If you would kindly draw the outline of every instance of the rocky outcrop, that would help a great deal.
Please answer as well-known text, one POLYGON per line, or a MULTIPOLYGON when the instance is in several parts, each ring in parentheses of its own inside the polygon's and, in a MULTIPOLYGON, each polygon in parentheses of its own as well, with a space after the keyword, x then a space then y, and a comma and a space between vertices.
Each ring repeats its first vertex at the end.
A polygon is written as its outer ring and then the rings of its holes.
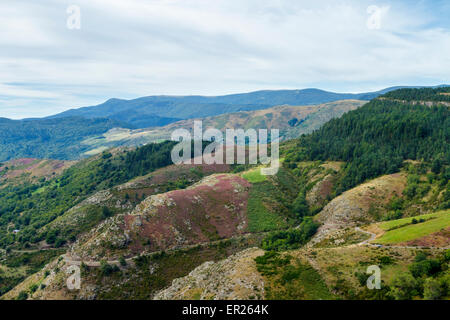
POLYGON ((379 209, 388 203, 394 195, 401 195, 406 184, 406 178, 404 174, 399 173, 381 177, 347 191, 330 202, 315 218, 316 221, 322 224, 318 231, 307 246, 313 246, 324 240, 330 240, 336 243, 344 242, 342 238, 346 232, 350 229, 363 224, 376 221, 379 209))
POLYGON ((188 276, 174 280, 170 287, 156 294, 154 299, 159 300, 179 300, 192 299, 237 300, 260 299, 264 299, 264 280, 256 268, 255 258, 264 254, 263 250, 256 248, 251 248, 238 253, 224 260, 217 262, 207 262, 190 272, 188 276))

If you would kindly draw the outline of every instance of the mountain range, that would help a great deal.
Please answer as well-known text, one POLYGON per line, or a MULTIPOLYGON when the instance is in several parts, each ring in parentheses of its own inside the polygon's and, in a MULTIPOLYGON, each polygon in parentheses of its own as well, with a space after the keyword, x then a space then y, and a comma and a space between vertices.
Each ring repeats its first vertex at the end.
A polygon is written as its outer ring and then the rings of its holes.
MULTIPOLYGON (((436 90, 396 91, 365 103, 358 101, 347 112, 324 123, 312 133, 283 141, 280 146, 281 168, 274 176, 261 176, 261 165, 241 164, 172 164, 170 155, 175 142, 149 143, 137 148, 112 148, 78 161, 48 161, 37 159, 13 160, 0 164, 0 299, 247 299, 301 300, 306 299, 377 299, 450 299, 450 149, 450 116, 447 102, 450 88, 436 90), (382 270, 381 290, 369 290, 367 267, 375 265, 382 270), (80 268, 81 288, 72 291, 66 284, 74 265, 80 268)), ((313 114, 316 108, 283 106, 265 110, 242 112, 245 119, 256 118, 255 111, 265 125, 284 125, 284 120, 303 113, 313 114)), ((209 124, 239 124, 238 113, 222 118, 210 117, 209 124)), ((321 105, 322 110, 345 109, 345 102, 333 102, 321 105)), ((287 124, 295 129, 296 121, 287 124)))
POLYGON ((200 118, 235 112, 261 110, 275 106, 288 105, 294 106, 318 104, 341 100, 370 100, 385 93, 401 87, 392 87, 375 92, 359 93, 355 94, 347 93, 337 93, 316 89, 290 90, 266 90, 253 92, 220 96, 153 96, 143 97, 131 100, 111 99, 99 105, 73 109, 54 115, 48 118, 57 118, 75 116, 89 118, 108 118, 126 122, 137 128, 165 125, 183 119, 200 118))
MULTIPOLYGON (((380 95, 403 87, 391 87, 375 92, 359 93, 355 94, 330 92, 317 89, 291 90, 268 90, 220 96, 150 96, 131 100, 111 99, 99 105, 68 110, 50 117, 18 120, 0 118, 0 162, 16 158, 47 158, 63 160, 72 160, 91 155, 113 146, 138 146, 146 143, 168 139, 171 129, 186 126, 183 120, 207 118, 220 129, 240 122, 229 119, 241 118, 245 122, 255 124, 257 128, 270 123, 269 119, 262 119, 259 111, 271 109, 276 106, 308 106, 319 105, 342 100, 351 100, 368 101, 380 95), (150 127, 150 130, 139 131, 150 127), (258 123, 254 123, 258 119, 262 120, 258 123)), ((353 108, 345 107, 322 109, 311 118, 294 115, 302 113, 300 109, 291 108, 289 112, 274 112, 279 116, 276 123, 286 138, 294 138, 301 134, 310 132, 332 118, 340 116, 344 112, 353 108)), ((271 112, 265 112, 270 116, 271 112)))

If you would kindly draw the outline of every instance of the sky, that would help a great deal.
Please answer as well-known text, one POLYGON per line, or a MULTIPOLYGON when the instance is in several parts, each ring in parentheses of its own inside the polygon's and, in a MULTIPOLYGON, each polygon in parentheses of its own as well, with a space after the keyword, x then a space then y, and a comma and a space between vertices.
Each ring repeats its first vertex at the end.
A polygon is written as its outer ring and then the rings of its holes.
POLYGON ((15 119, 47 116, 72 108, 99 104, 110 98, 128 99, 151 95, 218 95, 269 89, 290 89, 317 88, 338 92, 362 92, 373 91, 396 85, 433 85, 450 84, 450 0, 317 0, 313 1, 289 0, 4 0, 0 3, 0 116, 15 119))

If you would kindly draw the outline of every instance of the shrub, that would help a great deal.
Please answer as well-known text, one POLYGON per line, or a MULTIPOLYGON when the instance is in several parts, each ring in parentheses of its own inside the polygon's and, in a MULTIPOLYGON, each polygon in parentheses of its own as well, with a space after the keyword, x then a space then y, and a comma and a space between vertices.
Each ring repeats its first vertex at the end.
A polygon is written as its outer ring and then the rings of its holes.
POLYGON ((410 265, 409 269, 411 273, 415 278, 419 278, 423 276, 430 276, 435 274, 441 271, 441 266, 438 260, 432 259, 427 259, 422 261, 413 263, 414 264, 410 265))
POLYGON ((418 283, 411 274, 407 273, 401 273, 393 280, 391 289, 390 294, 394 299, 399 300, 408 300, 415 296, 419 294, 417 290, 418 283))
POLYGON ((57 238, 54 244, 55 247, 58 248, 64 245, 66 241, 65 240, 61 238, 57 238))
POLYGON ((255 261, 257 265, 257 270, 263 275, 271 275, 276 274, 279 267, 285 266, 289 264, 292 258, 291 256, 287 256, 283 257, 279 253, 271 251, 273 252, 266 252, 263 256, 255 257, 255 261))
POLYGON ((111 216, 112 216, 113 212, 107 207, 103 207, 102 210, 102 217, 105 219, 111 216))
POLYGON ((293 206, 293 210, 297 216, 301 218, 302 217, 307 216, 309 213, 309 208, 306 199, 305 194, 302 192, 300 192, 295 200, 294 199, 293 206))
POLYGON ((414 261, 417 262, 423 261, 427 259, 427 254, 425 252, 421 251, 416 254, 415 259, 414 261))
POLYGON ((16 299, 19 300, 27 300, 28 298, 28 293, 24 291, 21 291, 18 295, 16 299))
POLYGON ((360 285, 365 287, 367 285, 367 281, 370 276, 369 274, 362 272, 356 272, 355 275, 357 278, 360 284, 360 285))
POLYGON ((383 256, 379 258, 379 262, 384 265, 388 265, 393 263, 393 259, 389 256, 383 256))
POLYGON ((37 284, 32 284, 29 289, 30 289, 31 294, 32 293, 36 292, 39 287, 39 285, 37 284))
POLYGON ((445 293, 445 291, 441 284, 438 280, 431 278, 427 278, 424 283, 424 299, 429 300, 436 300, 442 297, 445 293))
POLYGON ((280 251, 285 250, 295 249, 306 243, 316 232, 318 227, 318 224, 314 222, 310 217, 300 224, 299 228, 290 230, 273 232, 263 239, 262 244, 262 248, 266 250, 280 251))
POLYGON ((100 270, 102 274, 102 275, 107 276, 115 272, 119 271, 119 268, 115 265, 111 265, 106 262, 107 261, 102 260, 101 263, 100 270))

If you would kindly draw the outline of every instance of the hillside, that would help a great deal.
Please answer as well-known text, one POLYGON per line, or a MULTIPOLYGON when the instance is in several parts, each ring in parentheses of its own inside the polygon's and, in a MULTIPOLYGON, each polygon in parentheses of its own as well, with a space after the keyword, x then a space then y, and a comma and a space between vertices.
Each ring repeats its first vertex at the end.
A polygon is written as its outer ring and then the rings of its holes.
POLYGON ((368 226, 367 229, 376 232, 376 238, 370 242, 383 245, 428 247, 450 247, 450 210, 446 210, 433 213, 395 220, 376 224, 368 226))
POLYGON ((17 159, 5 162, 0 165, 0 188, 10 184, 21 184, 25 182, 32 183, 37 183, 38 181, 47 180, 59 175, 66 169, 73 165, 75 161, 47 160, 28 158, 24 158, 22 159, 17 159))
POLYGON ((128 129, 112 129, 98 136, 89 137, 82 142, 89 150, 85 152, 85 155, 91 155, 104 150, 107 148, 120 145, 137 146, 153 142, 159 142, 165 140, 170 140, 172 132, 178 129, 185 129, 192 132, 193 128, 193 124, 195 120, 201 120, 203 125, 203 129, 215 128, 224 132, 226 128, 245 129, 279 129, 282 140, 296 138, 303 134, 307 134, 319 128, 325 123, 331 119, 339 117, 349 111, 354 110, 362 106, 366 101, 352 100, 345 100, 310 106, 279 106, 253 111, 244 111, 203 118, 178 121, 162 127, 136 130, 128 129))
POLYGON ((334 101, 351 99, 356 100, 370 100, 394 88, 389 88, 378 92, 354 94, 336 93, 315 89, 293 90, 270 90, 211 97, 203 96, 150 96, 131 100, 111 99, 100 105, 69 110, 49 118, 58 118, 72 116, 78 116, 88 118, 107 118, 126 121, 135 126, 145 118, 157 116, 168 118, 181 119, 201 118, 242 111, 250 111, 259 110, 281 105, 308 105, 321 104, 334 101))
POLYGON ((410 89, 401 89, 385 94, 384 98, 388 99, 392 99, 411 102, 417 102, 422 101, 422 102, 445 103, 450 103, 450 87, 440 87, 438 88, 410 89))
POLYGON ((315 218, 322 225, 309 244, 314 245, 325 246, 330 243, 337 244, 346 242, 351 238, 354 227, 373 221, 380 219, 384 211, 383 207, 387 207, 391 200, 396 195, 401 195, 406 185, 406 178, 400 174, 393 174, 393 175, 381 177, 356 187, 345 192, 331 201, 315 218))
MULTIPOLYGON (((257 245, 267 231, 282 229, 296 224, 298 219, 289 206, 298 193, 295 176, 288 170, 281 170, 277 176, 255 181, 247 172, 217 175, 216 172, 228 172, 231 168, 227 166, 170 166, 106 190, 95 193, 43 227, 44 234, 55 234, 58 239, 70 239, 75 236, 78 241, 63 249, 67 252, 64 260, 53 261, 49 266, 61 265, 60 270, 64 270, 63 265, 79 263, 82 256, 89 267, 89 277, 93 282, 93 286, 104 293, 103 297, 120 294, 111 287, 112 283, 108 281, 99 287, 97 280, 105 276, 98 270, 104 258, 111 265, 120 265, 119 260, 125 256, 128 268, 135 268, 131 272, 140 274, 147 271, 153 260, 142 260, 138 256, 156 254, 157 260, 164 264, 176 258, 179 264, 170 263, 171 269, 161 268, 152 276, 152 283, 143 283, 137 278, 121 277, 121 281, 131 284, 130 290, 140 287, 145 291, 133 292, 123 288, 121 296, 142 294, 149 297, 162 287, 154 282, 155 277, 163 277, 166 284, 204 262, 214 259, 224 258, 243 249, 257 245), (127 242, 114 241, 116 232, 129 235, 127 242), (124 230, 115 227, 117 221, 123 221, 124 230), (160 249, 164 249, 170 254, 157 256, 160 249), (114 242, 105 245, 101 239, 114 242), (191 269, 181 267, 188 262, 191 269), (183 188, 192 185, 186 189, 173 191, 169 190, 183 188), (192 256, 198 256, 198 260, 192 261, 192 256)), ((12 270, 24 267, 25 253, 6 253, 5 264, 14 259, 20 261, 12 270)), ((54 249, 47 249, 33 252, 38 257, 54 249)), ((317 174, 312 174, 311 178, 320 179, 323 170, 317 170, 317 174)), ((39 276, 45 278, 45 271, 31 277, 24 284, 39 276)), ((57 279, 62 279, 63 274, 59 274, 57 279)), ((52 281, 50 277, 45 283, 52 281)), ((120 276, 114 272, 114 277, 120 276)), ((46 269, 54 273, 58 272, 46 269)))
MULTIPOLYGON (((172 132, 179 128, 193 129, 193 120, 166 119, 164 120, 153 114, 147 117, 134 110, 122 111, 114 118, 106 119, 107 115, 98 115, 99 118, 85 120, 79 116, 58 118, 25 120, 6 120, 0 121, 0 127, 4 129, 0 135, 0 161, 15 158, 24 157, 47 158, 65 160, 79 159, 100 153, 110 148, 121 146, 140 146, 150 143, 170 140, 172 132)), ((282 107, 267 107, 263 110, 247 111, 228 113, 222 115, 196 119, 203 121, 205 128, 212 127, 222 130, 226 128, 250 128, 259 129, 278 128, 284 138, 295 138, 305 133, 310 133, 332 118, 339 117, 346 112, 362 106, 365 102, 354 100, 328 103, 316 106, 282 107)))
MULTIPOLYGON (((440 104, 430 106, 390 100, 388 95, 374 100, 355 111, 349 112, 340 118, 331 120, 314 133, 298 140, 286 154, 286 161, 314 160, 343 161, 348 163, 345 169, 346 175, 341 179, 338 191, 341 192, 357 185, 368 179, 398 171, 402 166, 404 160, 424 160, 430 162, 434 161, 438 164, 443 163, 450 164, 450 150, 448 146, 450 142, 450 111, 448 106, 440 104)), ((447 91, 445 87, 436 92, 447 91)))
MULTIPOLYGON (((255 180, 245 172, 241 174, 214 174, 184 190, 172 191, 147 197, 126 214, 117 214, 79 238, 65 255, 52 261, 41 271, 29 277, 3 297, 15 299, 22 291, 36 299, 149 299, 207 299, 213 297, 224 299, 242 298, 249 299, 345 299, 406 298, 395 290, 404 272, 414 267, 418 251, 413 248, 379 248, 367 245, 365 233, 351 230, 355 226, 390 218, 391 208, 400 208, 404 214, 414 214, 416 204, 425 199, 424 210, 435 201, 430 195, 419 194, 411 198, 403 191, 408 188, 407 176, 414 176, 413 168, 404 173, 380 178, 348 191, 330 202, 316 217, 325 224, 342 216, 339 211, 328 209, 336 206, 343 198, 357 209, 357 216, 344 209, 345 217, 342 224, 334 224, 336 233, 344 236, 344 241, 322 241, 318 244, 313 237, 314 248, 303 248, 286 251, 277 243, 270 252, 259 249, 241 250, 258 246, 282 233, 246 233, 238 228, 240 222, 250 221, 249 200, 252 192, 226 192, 227 188, 244 188, 250 191, 259 185, 259 193, 262 186, 289 180, 262 181, 251 183, 242 180, 240 176, 255 180), (370 293, 365 287, 364 266, 380 262, 383 269, 383 291, 370 293), (65 287, 66 269, 73 264, 82 266, 83 285, 81 291, 70 291, 65 287), (232 203, 226 197, 231 197, 241 203, 247 203, 247 211, 238 211, 245 206, 237 204, 223 207, 223 202, 232 203), (186 219, 182 214, 194 208, 193 215, 186 219), (229 210, 237 210, 238 215, 228 215, 229 210), (122 229, 120 221, 131 222, 122 229), (200 233, 191 239, 191 231, 200 233), (207 220, 197 218, 211 215, 207 220), (214 224, 220 216, 220 225, 214 224), (242 220, 227 220, 232 217, 242 220), (158 237, 164 229, 164 236, 158 237), (217 237, 212 231, 217 229, 217 237), (126 235, 123 239, 116 235, 126 235)), ((295 172, 299 181, 309 181, 309 193, 330 174, 337 178, 340 171, 328 171, 332 168, 340 169, 337 163, 299 163, 295 172)), ((146 178, 141 177, 116 189, 131 190, 161 175, 157 171, 146 178)), ((427 259, 442 259, 442 250, 426 249, 427 259)), ((441 194, 438 180, 429 189, 441 194)), ((432 279, 441 279, 445 273, 430 273, 432 279)), ((422 287, 421 295, 429 294, 422 287)), ((276 214, 278 210, 274 210, 269 216, 276 214)), ((322 227, 317 235, 324 232, 322 227)))
POLYGON ((229 165, 218 165, 214 166, 204 165, 181 165, 164 167, 146 175, 138 177, 126 183, 107 189, 99 191, 95 193, 80 203, 71 208, 53 221, 47 224, 42 228, 41 232, 45 234, 53 233, 58 234, 58 237, 65 239, 75 239, 83 233, 98 225, 102 221, 114 215, 123 213, 130 212, 147 197, 161 193, 186 187, 200 181, 203 177, 215 173, 231 171, 229 165))
POLYGON ((130 126, 122 121, 118 120, 103 119, 86 119, 79 117, 66 117, 68 118, 54 119, 14 120, 0 118, 0 161, 6 161, 11 159, 24 158, 31 158, 68 160, 77 159, 80 155, 89 150, 88 146, 81 143, 86 137, 101 134, 113 128, 118 127, 130 128, 130 126))
POLYGON ((288 173, 282 171, 279 175, 266 181, 253 184, 236 174, 218 174, 207 176, 197 183, 183 190, 177 190, 150 196, 138 204, 135 209, 124 214, 111 218, 78 239, 70 254, 75 257, 90 260, 98 260, 104 258, 109 260, 116 259, 121 255, 133 256, 140 252, 152 252, 171 249, 226 239, 253 232, 258 232, 282 229, 295 224, 295 216, 291 214, 287 204, 296 196, 296 186, 291 182, 285 186, 288 173), (284 196, 270 197, 281 191, 284 192, 284 196))
POLYGON ((412 248, 396 248, 382 249, 366 246, 348 246, 346 247, 301 249, 282 253, 266 252, 256 248, 243 251, 217 263, 207 262, 193 270, 189 275, 174 280, 171 286, 157 293, 155 299, 179 300, 206 299, 216 298, 225 300, 242 299, 311 300, 355 299, 370 300, 404 300, 425 298, 430 299, 449 299, 449 293, 444 290, 431 291, 431 285, 439 284, 439 279, 444 282, 448 273, 447 268, 450 261, 442 250, 430 249, 419 251, 412 248), (366 284, 368 276, 366 272, 367 266, 374 264, 380 266, 382 273, 382 290, 368 290, 366 284), (422 261, 435 264, 444 271, 422 271, 417 273, 417 266, 425 265, 422 261), (427 283, 420 287, 419 281, 427 283), (236 270, 242 270, 242 275, 236 270))
POLYGON ((264 299, 264 279, 256 270, 255 258, 264 254, 263 250, 256 248, 251 248, 238 253, 224 260, 216 262, 206 262, 189 273, 185 278, 175 279, 170 287, 157 293, 154 298, 156 300, 238 300, 264 299))
POLYGON ((265 128, 279 128, 285 139, 292 139, 311 132, 329 120, 340 116, 346 112, 360 106, 354 101, 348 106, 338 103, 334 105, 328 103, 344 100, 371 100, 398 87, 371 93, 351 94, 339 94, 316 89, 294 90, 264 91, 215 97, 191 96, 152 96, 129 100, 111 99, 101 105, 70 110, 44 119, 34 119, 18 120, 0 119, 0 152, 0 161, 16 158, 47 158, 63 160, 72 160, 93 155, 112 147, 123 146, 138 146, 153 142, 160 142, 169 138, 173 128, 186 127, 191 128, 190 121, 178 122, 182 119, 203 119, 211 125, 219 129, 236 126, 246 122, 246 127, 265 128), (310 113, 308 108, 299 109, 283 108, 283 106, 309 106, 319 104, 318 112, 310 113), (282 107, 266 112, 251 112, 260 110, 271 109, 276 106, 282 107), (175 122, 177 125, 164 127, 175 122))
POLYGON ((136 149, 113 149, 79 162, 53 177, 28 181, 22 185, 8 185, 0 190, 0 241, 0 288, 4 299, 207 299, 211 298, 286 299, 449 299, 448 211, 450 203, 450 164, 448 160, 448 106, 440 104, 430 105, 382 97, 330 121, 312 134, 282 143, 280 152, 282 167, 275 176, 262 176, 257 165, 214 166, 198 165, 172 166, 169 156, 173 143, 150 144, 136 149), (378 265, 382 271, 381 290, 367 290, 367 266, 378 265), (71 292, 65 285, 70 265, 81 268, 82 288, 71 292))
POLYGON ((174 143, 169 142, 157 145, 151 144, 136 150, 116 150, 81 161, 67 169, 60 175, 48 180, 40 180, 36 183, 26 183, 15 185, 8 185, 0 189, 0 245, 4 247, 15 244, 23 245, 33 243, 37 243, 45 239, 52 244, 56 242, 60 245, 68 240, 59 238, 57 234, 46 234, 39 232, 40 228, 54 220, 66 211, 86 198, 93 193, 125 182, 133 178, 147 173, 170 164, 170 152, 174 143), (15 229, 21 230, 18 234, 11 233, 15 229))

